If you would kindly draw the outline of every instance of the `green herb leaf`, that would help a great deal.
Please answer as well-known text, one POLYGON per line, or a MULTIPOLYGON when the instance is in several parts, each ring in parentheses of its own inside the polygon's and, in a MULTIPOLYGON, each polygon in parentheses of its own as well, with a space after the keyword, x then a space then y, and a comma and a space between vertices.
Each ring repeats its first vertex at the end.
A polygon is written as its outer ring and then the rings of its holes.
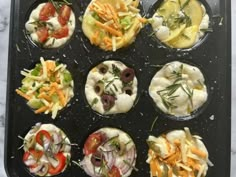
POLYGON ((98 98, 94 98, 91 104, 91 108, 92 107, 96 104, 98 103, 98 98))

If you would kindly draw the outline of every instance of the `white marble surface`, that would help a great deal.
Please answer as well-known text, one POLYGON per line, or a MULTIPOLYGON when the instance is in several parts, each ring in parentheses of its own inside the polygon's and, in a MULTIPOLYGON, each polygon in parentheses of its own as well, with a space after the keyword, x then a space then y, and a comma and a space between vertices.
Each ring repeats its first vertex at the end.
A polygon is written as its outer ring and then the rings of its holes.
MULTIPOLYGON (((9 19, 10 9, 10 0, 0 0, 0 177, 6 177, 5 170, 4 172, 3 157, 3 153, 4 147, 3 149, 4 139, 4 128, 5 108, 6 90, 7 70, 8 48, 9 19)), ((236 121, 235 117, 236 113, 236 94, 235 90, 236 86, 236 32, 236 18, 236 0, 232 0, 232 6, 231 4, 232 10, 232 54, 232 89, 232 103, 232 136, 231 159, 231 177, 236 177, 236 121)))

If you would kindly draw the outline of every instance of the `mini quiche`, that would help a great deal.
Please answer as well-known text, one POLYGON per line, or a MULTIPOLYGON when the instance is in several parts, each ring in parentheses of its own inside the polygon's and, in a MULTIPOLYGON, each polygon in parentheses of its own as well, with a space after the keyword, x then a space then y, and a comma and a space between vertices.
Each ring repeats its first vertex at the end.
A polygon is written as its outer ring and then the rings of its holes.
POLYGON ((166 177, 205 177, 207 173, 208 169, 208 165, 213 166, 214 165, 210 162, 208 152, 204 144, 199 136, 195 135, 191 135, 189 128, 184 128, 184 130, 175 130, 163 135, 159 136, 160 137, 148 136, 147 143, 149 147, 147 163, 150 165, 150 169, 151 177, 157 177, 161 176, 166 177))
POLYGON ((175 48, 189 48, 193 46, 203 37, 205 32, 209 30, 209 17, 204 6, 197 0, 164 0, 153 16, 149 21, 151 24, 154 32, 156 36, 160 41, 169 46, 175 48))
POLYGON ((163 68, 157 72, 153 78, 149 87, 149 94, 152 98, 158 108, 159 107, 165 113, 179 117, 182 116, 189 116, 193 112, 199 108, 206 102, 208 95, 204 77, 200 70, 197 67, 176 61, 163 65, 163 68))
POLYGON ((27 104, 33 109, 36 114, 43 113, 47 114, 52 112, 52 119, 56 118, 58 111, 65 107, 70 100, 74 95, 73 87, 74 89, 74 83, 70 72, 65 68, 68 67, 64 64, 61 64, 56 61, 49 60, 45 61, 41 56, 40 61, 42 63, 36 64, 35 68, 29 70, 25 69, 20 73, 25 77, 22 81, 22 86, 16 90, 17 95, 18 94, 27 100, 27 104))
POLYGON ((50 124, 42 124, 38 123, 34 125, 24 138, 24 145, 23 143, 24 154, 22 159, 24 163, 27 167, 30 172, 31 173, 37 176, 53 176, 63 172, 66 168, 70 160, 71 154, 71 148, 70 141, 64 132, 60 129, 54 125, 50 124))
POLYGON ((140 10, 138 8, 139 0, 92 0, 88 6, 83 17, 82 26, 83 32, 89 39, 91 43, 107 51, 115 51, 120 48, 127 46, 133 42, 134 42, 136 36, 139 32, 143 25, 145 19, 141 18, 140 13, 139 15, 140 10))
POLYGON ((37 6, 31 13, 28 20, 25 25, 26 30, 33 42, 45 48, 56 48, 61 46, 64 44, 69 40, 73 33, 75 28, 75 16, 70 6, 71 4, 66 1, 49 1, 51 2, 42 3, 37 6))
POLYGON ((137 170, 135 167, 137 153, 136 155, 136 148, 134 143, 130 136, 126 133, 121 130, 114 128, 102 128, 97 131, 91 134, 87 139, 84 145, 83 151, 85 156, 83 160, 79 164, 89 176, 94 177, 105 177, 103 176, 110 177, 129 177, 133 169, 137 170))
POLYGON ((135 76, 135 71, 131 68, 128 67, 119 61, 111 60, 109 61, 105 61, 101 63, 92 69, 88 74, 86 83, 85 88, 85 94, 88 102, 92 109, 96 111, 101 114, 110 114, 125 113, 129 111, 133 106, 137 96, 137 88, 138 82, 135 76))

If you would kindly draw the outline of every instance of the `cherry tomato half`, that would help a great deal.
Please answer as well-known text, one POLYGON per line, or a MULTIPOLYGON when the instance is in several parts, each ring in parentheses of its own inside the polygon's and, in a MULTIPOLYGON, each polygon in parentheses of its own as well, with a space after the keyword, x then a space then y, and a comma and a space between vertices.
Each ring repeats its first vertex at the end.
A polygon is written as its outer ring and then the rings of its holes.
POLYGON ((42 146, 43 146, 44 142, 44 137, 48 139, 49 140, 51 140, 51 137, 48 131, 44 130, 40 130, 36 135, 36 142, 42 146))
POLYGON ((108 177, 121 177, 120 171, 119 170, 116 166, 112 166, 111 170, 108 172, 108 177))
POLYGON ((90 135, 89 136, 86 141, 84 145, 84 154, 87 155, 92 154, 90 153, 95 153, 98 147, 103 143, 105 138, 103 134, 101 133, 94 133, 90 135))
POLYGON ((43 6, 43 7, 40 12, 39 15, 39 20, 44 21, 46 21, 50 18, 48 17, 54 16, 54 15, 56 11, 56 10, 52 3, 48 2, 43 6))
POLYGON ((67 26, 65 26, 57 30, 52 33, 52 37, 56 38, 57 39, 63 38, 68 36, 69 32, 69 30, 67 26))
POLYGON ((41 27, 43 28, 39 28, 36 33, 38 37, 38 39, 40 43, 44 43, 47 39, 49 35, 48 33, 48 29, 45 27, 41 27))
POLYGON ((62 171, 65 167, 66 163, 66 159, 67 159, 62 152, 59 152, 59 153, 54 156, 54 157, 58 162, 58 164, 56 168, 55 168, 51 165, 49 165, 49 168, 48 173, 52 175, 55 175, 62 172, 62 171))
POLYGON ((60 10, 60 12, 58 16, 58 20, 59 22, 62 26, 66 25, 70 18, 71 12, 71 8, 69 6, 65 5, 63 5, 60 10))

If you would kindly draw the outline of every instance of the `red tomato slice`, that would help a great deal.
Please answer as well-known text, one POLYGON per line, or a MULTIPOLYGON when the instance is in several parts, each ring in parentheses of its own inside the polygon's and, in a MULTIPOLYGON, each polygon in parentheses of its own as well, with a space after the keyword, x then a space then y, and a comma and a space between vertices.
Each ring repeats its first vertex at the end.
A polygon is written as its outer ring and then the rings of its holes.
POLYGON ((112 166, 111 170, 108 172, 108 177, 121 177, 120 171, 119 170, 116 166, 112 166))
POLYGON ((95 153, 97 149, 104 141, 104 135, 101 133, 94 133, 90 135, 89 136, 86 141, 84 145, 84 154, 87 155, 92 154, 90 153, 95 153))
POLYGON ((49 140, 51 140, 51 137, 48 131, 44 130, 40 130, 36 135, 36 142, 42 146, 43 146, 44 142, 43 138, 44 140, 44 137, 48 139, 49 140))
POLYGON ((48 17, 54 16, 54 15, 56 11, 56 10, 52 3, 48 2, 43 6, 43 7, 40 12, 39 15, 39 20, 44 21, 46 21, 50 18, 48 17))
POLYGON ((66 25, 70 18, 71 12, 71 8, 69 6, 65 5, 63 5, 60 10, 60 12, 58 16, 58 20, 59 22, 62 26, 66 25))
POLYGON ((56 38, 57 39, 63 38, 68 36, 69 32, 69 30, 67 26, 65 26, 57 30, 52 33, 52 37, 56 38))
MULTIPOLYGON (((30 150, 25 152, 23 156, 23 162, 27 161, 31 155, 32 156, 34 156, 32 157, 36 160, 40 159, 43 155, 43 151, 36 150, 32 149, 30 149, 30 150)), ((37 167, 37 164, 33 164, 35 165, 31 165, 30 168, 34 168, 37 167)))
POLYGON ((66 163, 66 159, 68 159, 62 154, 64 153, 60 152, 59 153, 54 156, 54 157, 58 162, 58 164, 56 168, 55 168, 51 165, 49 165, 49 168, 48 173, 52 175, 55 175, 61 172, 62 172, 62 171, 65 167, 66 163))
POLYGON ((38 39, 40 43, 44 43, 47 39, 49 35, 48 33, 48 29, 45 27, 41 27, 43 28, 39 28, 36 33, 37 33, 38 39))

